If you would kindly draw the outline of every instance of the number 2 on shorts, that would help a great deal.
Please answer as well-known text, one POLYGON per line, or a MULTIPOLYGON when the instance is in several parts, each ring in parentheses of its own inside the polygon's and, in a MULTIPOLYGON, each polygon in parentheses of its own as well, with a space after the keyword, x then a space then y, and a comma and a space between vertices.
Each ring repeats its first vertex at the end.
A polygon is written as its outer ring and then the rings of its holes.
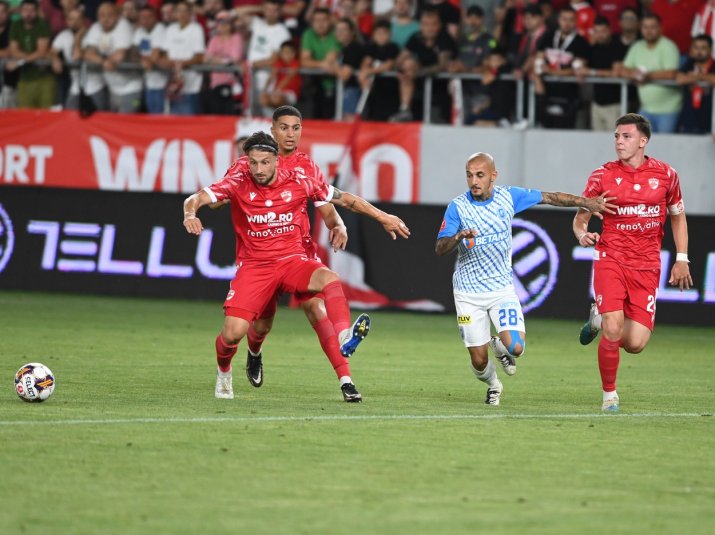
POLYGON ((513 326, 518 325, 518 317, 516 309, 501 309, 499 312, 499 321, 500 327, 513 326))

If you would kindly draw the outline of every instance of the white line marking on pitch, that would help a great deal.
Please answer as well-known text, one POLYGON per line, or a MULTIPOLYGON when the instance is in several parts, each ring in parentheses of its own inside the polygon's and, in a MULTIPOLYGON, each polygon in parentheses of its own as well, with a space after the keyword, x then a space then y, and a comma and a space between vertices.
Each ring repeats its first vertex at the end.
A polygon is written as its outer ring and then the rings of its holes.
POLYGON ((489 420, 510 419, 539 420, 562 419, 582 419, 605 418, 613 419, 634 418, 683 418, 712 417, 713 413, 647 413, 615 414, 593 413, 591 414, 501 414, 447 415, 328 415, 306 416, 263 416, 251 417, 247 416, 152 418, 86 419, 45 420, 0 420, 0 426, 47 425, 96 425, 119 424, 154 424, 177 423, 200 423, 295 422, 350 421, 429 420, 489 420))

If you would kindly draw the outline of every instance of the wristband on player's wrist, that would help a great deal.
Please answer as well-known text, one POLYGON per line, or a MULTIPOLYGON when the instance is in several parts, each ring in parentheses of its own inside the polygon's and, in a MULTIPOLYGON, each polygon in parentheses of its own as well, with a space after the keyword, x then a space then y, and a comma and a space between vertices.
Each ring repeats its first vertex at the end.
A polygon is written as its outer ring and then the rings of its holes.
POLYGON ((686 253, 677 253, 676 256, 676 262, 680 261, 684 262, 689 263, 688 254, 686 253))
POLYGON ((186 212, 185 211, 184 216, 185 219, 194 218, 196 217, 196 212, 186 212))
POLYGON ((584 232, 578 236, 577 240, 580 244, 580 240, 581 241, 583 237, 587 235, 587 232, 584 232))

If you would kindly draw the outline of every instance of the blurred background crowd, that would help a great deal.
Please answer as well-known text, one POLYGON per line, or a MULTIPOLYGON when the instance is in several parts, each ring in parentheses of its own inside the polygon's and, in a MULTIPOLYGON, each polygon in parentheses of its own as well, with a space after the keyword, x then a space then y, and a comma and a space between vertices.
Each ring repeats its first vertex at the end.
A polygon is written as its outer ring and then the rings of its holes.
POLYGON ((610 130, 624 108, 647 115, 657 132, 711 133, 713 87, 715 80, 713 40, 715 36, 715 0, 147 0, 0 0, 0 108, 96 109, 121 113, 222 114, 270 115, 271 109, 283 104, 297 104, 308 118, 336 118, 336 98, 345 121, 360 111, 369 121, 422 121, 427 94, 431 122, 489 126, 524 126, 516 110, 532 107, 536 126, 547 128, 610 130), (425 92, 425 79, 432 83, 425 92))

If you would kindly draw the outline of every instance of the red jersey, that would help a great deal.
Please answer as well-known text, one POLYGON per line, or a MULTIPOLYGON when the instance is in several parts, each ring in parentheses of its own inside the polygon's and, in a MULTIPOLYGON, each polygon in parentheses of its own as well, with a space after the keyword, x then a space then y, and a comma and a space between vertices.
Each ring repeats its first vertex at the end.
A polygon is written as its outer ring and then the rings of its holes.
POLYGON ((588 180, 583 196, 588 197, 597 197, 605 191, 616 198, 611 202, 618 206, 616 214, 603 214, 603 227, 600 240, 596 245, 595 259, 608 257, 631 269, 660 269, 660 252, 667 211, 671 214, 683 213, 684 209, 678 174, 666 163, 647 156, 645 161, 637 170, 618 161, 609 162, 594 171, 588 180))
MULTIPOLYGON (((277 70, 275 84, 276 88, 285 78, 287 78, 289 74, 285 69, 300 69, 300 62, 296 57, 289 63, 285 63, 280 57, 275 60, 273 67, 277 70)), ((290 91, 295 94, 296 98, 300 98, 302 83, 302 78, 300 72, 295 72, 290 80, 282 89, 282 91, 290 91)))
POLYGON ((214 202, 230 199, 232 217, 237 243, 237 263, 249 261, 258 261, 269 262, 294 255, 307 256, 302 237, 310 232, 308 222, 306 204, 308 200, 328 202, 332 198, 333 187, 324 182, 320 182, 298 171, 276 168, 276 177, 270 185, 262 186, 256 184, 248 170, 247 157, 235 161, 223 179, 204 189, 214 202))

